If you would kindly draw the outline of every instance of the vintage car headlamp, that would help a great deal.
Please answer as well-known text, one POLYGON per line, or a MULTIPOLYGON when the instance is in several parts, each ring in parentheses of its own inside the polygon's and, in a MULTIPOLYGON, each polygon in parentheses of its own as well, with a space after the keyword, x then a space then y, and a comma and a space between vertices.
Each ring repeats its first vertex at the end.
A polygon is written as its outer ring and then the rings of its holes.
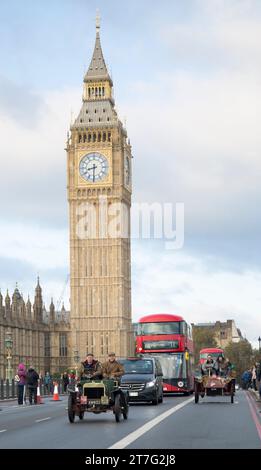
POLYGON ((106 405, 109 403, 109 398, 106 396, 101 396, 101 404, 106 405))
POLYGON ((179 381, 178 383, 178 387, 181 388, 184 386, 184 382, 183 381, 179 381))
POLYGON ((146 383, 146 388, 151 387, 153 387, 154 386, 156 381, 154 380, 151 381, 146 383))

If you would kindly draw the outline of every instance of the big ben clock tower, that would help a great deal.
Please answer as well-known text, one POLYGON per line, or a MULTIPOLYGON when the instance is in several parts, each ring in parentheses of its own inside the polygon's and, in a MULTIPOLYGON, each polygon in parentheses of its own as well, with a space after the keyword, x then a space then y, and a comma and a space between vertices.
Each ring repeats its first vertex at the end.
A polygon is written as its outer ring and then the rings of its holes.
POLYGON ((72 334, 71 340, 72 356, 78 353, 79 357, 83 358, 88 350, 102 361, 111 350, 121 357, 132 354, 133 340, 131 318, 130 219, 131 193, 131 149, 126 132, 114 109, 113 84, 104 60, 100 40, 100 22, 96 18, 96 38, 94 50, 90 65, 84 79, 81 111, 70 129, 70 137, 67 143, 67 163, 70 230, 71 326, 72 334))

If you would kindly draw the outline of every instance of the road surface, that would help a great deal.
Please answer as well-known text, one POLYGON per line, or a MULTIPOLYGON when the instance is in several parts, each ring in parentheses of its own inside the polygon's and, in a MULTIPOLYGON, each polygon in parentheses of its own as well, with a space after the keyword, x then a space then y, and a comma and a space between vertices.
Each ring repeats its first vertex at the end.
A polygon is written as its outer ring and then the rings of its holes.
POLYGON ((116 423, 112 412, 98 414, 86 413, 82 422, 76 417, 74 425, 69 423, 67 417, 67 398, 63 396, 61 401, 55 402, 46 397, 43 405, 19 406, 15 403, 0 403, 0 449, 24 448, 33 449, 71 449, 75 448, 88 449, 191 449, 261 449, 261 414, 257 408, 254 400, 248 392, 237 391, 234 404, 230 404, 230 397, 206 397, 195 405, 193 397, 164 397, 164 403, 156 406, 146 404, 130 405, 129 419, 116 423))

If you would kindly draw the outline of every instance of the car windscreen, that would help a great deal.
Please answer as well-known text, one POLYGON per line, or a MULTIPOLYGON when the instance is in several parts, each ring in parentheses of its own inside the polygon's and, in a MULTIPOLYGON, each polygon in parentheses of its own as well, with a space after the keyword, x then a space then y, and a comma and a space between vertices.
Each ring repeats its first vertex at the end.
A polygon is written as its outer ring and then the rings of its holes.
POLYGON ((123 366, 124 366, 125 374, 152 374, 153 372, 153 364, 152 360, 147 359, 149 360, 122 360, 120 361, 123 366))

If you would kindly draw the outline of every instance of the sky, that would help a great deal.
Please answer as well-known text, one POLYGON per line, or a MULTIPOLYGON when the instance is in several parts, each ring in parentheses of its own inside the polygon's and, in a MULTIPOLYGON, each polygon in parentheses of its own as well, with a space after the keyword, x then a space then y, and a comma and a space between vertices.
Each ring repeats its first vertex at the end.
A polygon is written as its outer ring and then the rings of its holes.
POLYGON ((192 323, 232 319, 254 346, 258 346, 257 338, 261 335, 261 253, 260 249, 261 159, 261 2, 257 0, 149 0, 125 2, 117 0, 91 2, 87 0, 2 0, 0 4, 0 139, 1 182, 0 188, 1 237, 0 250, 0 285, 3 295, 8 287, 12 293, 16 282, 25 297, 33 296, 36 278, 39 274, 47 307, 52 296, 57 307, 63 299, 69 309, 68 275, 69 271, 68 210, 66 195, 66 135, 72 119, 76 118, 81 106, 82 79, 91 59, 95 38, 95 15, 98 8, 101 16, 101 40, 104 56, 114 83, 114 93, 118 115, 126 124, 133 151, 133 203, 184 203, 185 224, 184 245, 180 250, 167 250, 163 239, 132 240, 132 313, 134 321, 148 313, 165 312, 182 314, 187 321, 192 323))

